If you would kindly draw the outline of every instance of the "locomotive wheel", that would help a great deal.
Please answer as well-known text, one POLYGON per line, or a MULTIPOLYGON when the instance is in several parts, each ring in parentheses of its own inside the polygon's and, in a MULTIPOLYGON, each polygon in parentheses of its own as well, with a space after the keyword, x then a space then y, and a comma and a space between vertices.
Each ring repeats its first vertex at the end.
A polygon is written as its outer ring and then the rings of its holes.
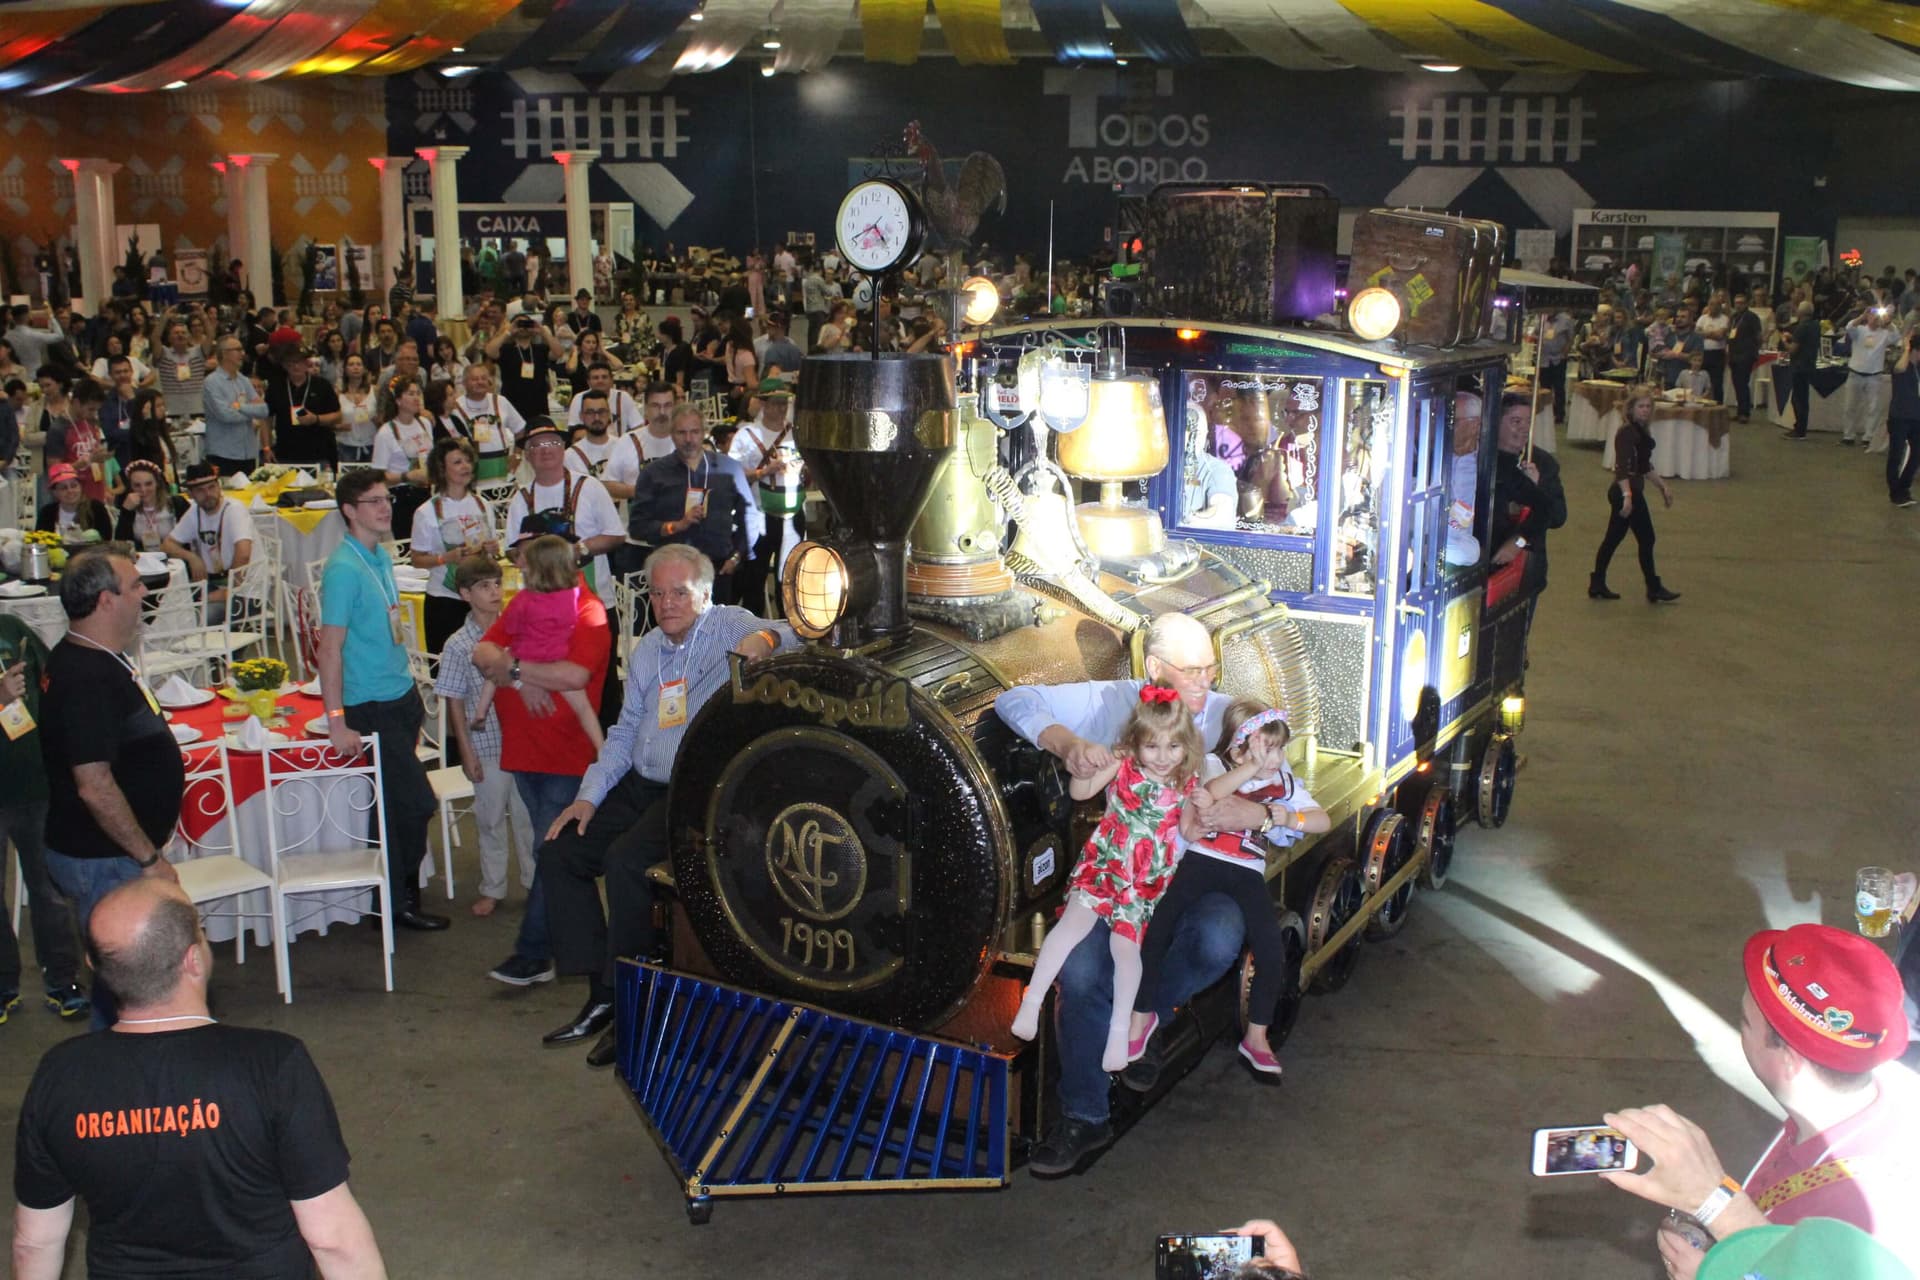
MULTIPOLYGON (((1308 920, 1307 945, 1309 955, 1318 953, 1330 937, 1355 915, 1364 900, 1365 890, 1360 868, 1351 858, 1340 856, 1330 859, 1323 867, 1316 885, 1308 920)), ((1311 979, 1310 989, 1318 994, 1339 990, 1350 977, 1361 947, 1362 935, 1356 933, 1337 955, 1329 957, 1311 979)))
POLYGON ((1480 826, 1487 828, 1503 827, 1509 813, 1517 774, 1517 755, 1511 736, 1496 733, 1489 741, 1483 753, 1476 777, 1477 801, 1476 818, 1480 826))
POLYGON ((1455 818, 1452 794, 1444 784, 1436 784, 1427 793, 1422 802, 1416 825, 1415 845, 1417 850, 1424 850, 1427 858, 1417 876, 1424 887, 1437 890, 1443 887, 1448 877, 1455 844, 1455 818))
MULTIPOLYGON (((1278 920, 1286 936, 1285 962, 1286 972, 1276 1004, 1267 1016, 1269 1046, 1276 1051, 1289 1035, 1297 1019, 1304 997, 1299 981, 1300 965, 1306 953, 1306 927, 1295 912, 1283 912, 1278 920)), ((1239 1024, 1243 1035, 1251 1019, 1249 1003, 1255 966, 1252 952, 1243 953, 1239 974, 1238 997, 1239 1024)))
MULTIPOLYGON (((1402 814, 1384 809, 1376 812, 1368 823, 1367 834, 1362 844, 1362 873, 1366 892, 1370 897, 1389 879, 1404 867, 1413 854, 1413 845, 1409 825, 1402 814)), ((1415 886, 1411 878, 1381 905, 1364 931, 1369 939, 1385 939, 1397 934, 1406 922, 1415 886)))

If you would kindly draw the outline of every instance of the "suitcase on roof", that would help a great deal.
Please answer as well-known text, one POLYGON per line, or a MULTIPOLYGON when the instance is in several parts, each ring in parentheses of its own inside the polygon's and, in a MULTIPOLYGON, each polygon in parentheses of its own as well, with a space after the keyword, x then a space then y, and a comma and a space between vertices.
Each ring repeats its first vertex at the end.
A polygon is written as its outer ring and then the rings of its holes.
POLYGON ((1472 341, 1490 329, 1493 294, 1504 237, 1498 224, 1412 210, 1376 209, 1359 213, 1354 222, 1348 288, 1353 294, 1372 286, 1387 287, 1400 298, 1404 316, 1399 336, 1407 345, 1449 347, 1472 341))

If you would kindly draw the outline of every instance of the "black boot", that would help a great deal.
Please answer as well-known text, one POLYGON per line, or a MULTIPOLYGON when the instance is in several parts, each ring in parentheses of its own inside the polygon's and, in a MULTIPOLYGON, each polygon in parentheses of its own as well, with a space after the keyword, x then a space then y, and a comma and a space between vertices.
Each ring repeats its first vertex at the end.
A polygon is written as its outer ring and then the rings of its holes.
POLYGON ((447 917, 421 911, 419 885, 411 880, 400 889, 396 905, 395 924, 414 931, 436 931, 448 929, 450 922, 447 917))
POLYGON ((1647 597, 1650 603, 1662 603, 1674 601, 1680 599, 1680 593, 1673 592, 1665 588, 1659 581, 1656 580, 1648 585, 1647 597))
POLYGON ((1593 599, 1616 600, 1620 598, 1619 594, 1610 590, 1602 576, 1596 573, 1590 576, 1588 595, 1593 599))

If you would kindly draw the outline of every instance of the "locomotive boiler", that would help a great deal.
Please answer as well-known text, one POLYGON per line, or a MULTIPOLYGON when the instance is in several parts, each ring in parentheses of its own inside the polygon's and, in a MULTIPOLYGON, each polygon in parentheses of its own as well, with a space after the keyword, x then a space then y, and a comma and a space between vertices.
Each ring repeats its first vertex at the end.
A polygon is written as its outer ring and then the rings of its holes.
MULTIPOLYGON (((1306 992, 1341 986, 1368 939, 1404 925, 1416 886, 1445 883, 1457 814, 1499 826, 1513 793, 1528 597, 1509 591, 1489 606, 1492 432, 1471 439, 1457 399, 1470 388, 1496 402, 1507 351, 1489 344, 1416 351, 1324 333, 1146 319, 1018 326, 979 333, 959 366, 947 355, 809 358, 800 379, 795 432, 827 525, 790 553, 782 576, 786 615, 807 646, 733 671, 691 723, 675 766, 669 809, 671 864, 656 869, 667 953, 623 964, 617 1009, 620 1074, 703 1221, 715 1196, 1000 1185, 1046 1122, 1051 1045, 1013 1041, 1006 1027, 1084 836, 1057 760, 1011 733, 992 708, 1008 687, 1139 676, 1145 627, 1168 610, 1197 617, 1214 637, 1221 687, 1289 710, 1292 766, 1334 820, 1329 834, 1269 852, 1268 883, 1292 945, 1279 1009, 1254 1013, 1283 1039, 1306 992), (1084 432, 1111 402, 1165 424, 1157 465, 1088 436, 1017 448, 1002 428, 1038 365, 1051 377, 1085 392, 1084 432), (1233 501, 1205 502, 1210 474, 1233 501)), ((1224 1028, 1246 1019, 1247 961, 1183 1015, 1154 1092, 1113 1088, 1121 1127, 1166 1091, 1224 1028)))

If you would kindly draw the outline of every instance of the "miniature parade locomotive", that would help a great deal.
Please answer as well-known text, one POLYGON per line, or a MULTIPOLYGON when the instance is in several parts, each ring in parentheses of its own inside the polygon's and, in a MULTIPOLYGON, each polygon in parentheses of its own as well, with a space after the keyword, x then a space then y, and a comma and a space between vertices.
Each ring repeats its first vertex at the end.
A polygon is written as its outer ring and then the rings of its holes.
MULTIPOLYGON (((621 964, 617 1068, 703 1221, 713 1197, 840 1190, 1000 1186, 1050 1117, 1048 1034, 1027 1046, 1007 1032, 1025 978, 1087 831, 1055 758, 1018 738, 992 710, 1008 687, 1139 676, 1145 627, 1169 610, 1194 616, 1213 634, 1222 689, 1284 707, 1294 730, 1289 762, 1334 821, 1330 833, 1269 851, 1268 886, 1292 945, 1280 1008, 1256 1013, 1279 1045, 1307 992, 1341 986, 1369 939, 1404 925, 1418 885, 1445 883, 1457 820, 1503 823, 1513 788, 1530 592, 1488 590, 1494 433, 1456 432, 1456 395, 1477 391, 1494 420, 1508 351, 1471 335, 1451 348, 1409 347, 1332 330, 1144 316, 986 328, 953 355, 811 357, 799 381, 795 436, 821 507, 782 571, 785 614, 807 647, 734 670, 691 723, 676 761, 669 807, 671 863, 656 870, 666 953, 621 964)), ((1245 1017, 1249 959, 1180 1018, 1156 1092, 1138 1096, 1115 1083, 1115 1120, 1124 1126, 1198 1060, 1212 1038, 1245 1017)))

